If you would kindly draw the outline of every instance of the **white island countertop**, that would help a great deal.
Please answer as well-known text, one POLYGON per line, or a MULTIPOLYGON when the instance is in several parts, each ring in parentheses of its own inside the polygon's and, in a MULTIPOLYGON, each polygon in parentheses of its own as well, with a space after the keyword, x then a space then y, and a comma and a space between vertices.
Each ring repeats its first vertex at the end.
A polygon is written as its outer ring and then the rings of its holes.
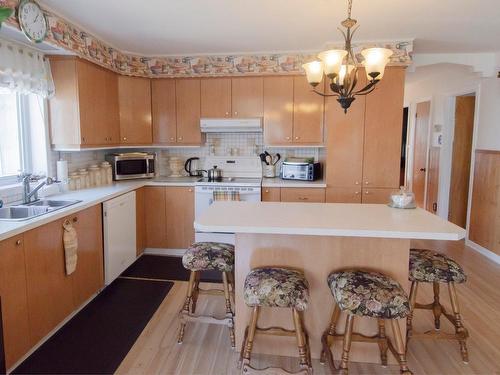
POLYGON ((421 209, 396 209, 380 204, 293 203, 277 202, 216 202, 197 219, 194 225, 196 230, 204 232, 219 232, 265 234, 309 235, 328 236, 365 237, 411 239, 458 240, 465 238, 465 230, 433 214, 421 209))

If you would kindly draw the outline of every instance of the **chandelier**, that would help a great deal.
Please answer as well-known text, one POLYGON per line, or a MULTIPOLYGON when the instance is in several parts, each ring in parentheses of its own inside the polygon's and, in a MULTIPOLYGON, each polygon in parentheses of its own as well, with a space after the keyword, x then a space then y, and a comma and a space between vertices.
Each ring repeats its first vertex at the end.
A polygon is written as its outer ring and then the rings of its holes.
POLYGON ((317 56, 320 60, 309 62, 302 65, 306 73, 307 79, 314 92, 324 97, 335 96, 346 114, 356 96, 369 94, 374 90, 377 83, 383 78, 385 67, 389 61, 390 56, 394 53, 391 50, 383 48, 370 48, 360 51, 364 59, 362 63, 365 69, 368 81, 367 85, 360 89, 356 88, 358 81, 358 67, 359 63, 352 49, 352 38, 358 27, 356 20, 351 18, 352 0, 348 0, 348 17, 340 23, 346 30, 338 29, 344 36, 345 44, 344 49, 334 49, 321 52, 317 56), (333 94, 325 94, 314 89, 321 83, 323 76, 323 72, 329 80, 329 87, 333 94))

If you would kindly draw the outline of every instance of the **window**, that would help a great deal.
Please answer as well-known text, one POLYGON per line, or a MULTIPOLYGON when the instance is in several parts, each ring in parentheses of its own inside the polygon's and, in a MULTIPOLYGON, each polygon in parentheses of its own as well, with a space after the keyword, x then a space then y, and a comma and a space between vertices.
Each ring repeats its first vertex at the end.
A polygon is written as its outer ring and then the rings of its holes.
POLYGON ((26 171, 38 174, 47 174, 47 147, 45 125, 45 104, 44 99, 34 94, 22 95, 0 87, 0 185, 15 183, 17 174, 21 171, 26 171))

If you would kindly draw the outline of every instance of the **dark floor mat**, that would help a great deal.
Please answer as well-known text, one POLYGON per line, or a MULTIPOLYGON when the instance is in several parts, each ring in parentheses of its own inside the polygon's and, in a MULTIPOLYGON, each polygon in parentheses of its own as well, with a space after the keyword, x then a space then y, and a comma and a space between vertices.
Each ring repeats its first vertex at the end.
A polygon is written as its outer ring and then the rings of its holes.
POLYGON ((15 374, 111 374, 115 372, 173 285, 171 282, 122 279, 117 279, 107 287, 94 299, 11 373, 15 374))
MULTIPOLYGON (((170 280, 189 281, 189 271, 183 267, 181 257, 149 255, 143 255, 131 265, 128 269, 123 272, 121 276, 128 277, 133 277, 151 279, 170 280)), ((202 274, 201 281, 208 282, 222 282, 221 273, 216 271, 204 271, 202 274)))

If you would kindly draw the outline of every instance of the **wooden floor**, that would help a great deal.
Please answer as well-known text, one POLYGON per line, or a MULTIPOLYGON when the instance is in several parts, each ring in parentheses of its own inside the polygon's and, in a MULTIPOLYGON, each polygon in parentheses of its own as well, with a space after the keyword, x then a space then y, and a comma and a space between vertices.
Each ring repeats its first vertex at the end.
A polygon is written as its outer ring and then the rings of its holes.
MULTIPOLYGON (((436 249, 450 255, 462 265, 468 275, 468 282, 457 287, 464 321, 470 335, 468 342, 470 361, 468 365, 462 363, 457 342, 449 341, 411 341, 408 350, 408 359, 411 370, 416 374, 450 375, 461 374, 500 374, 500 267, 466 246, 462 242, 418 241, 414 246, 436 249)), ((177 345, 176 340, 178 325, 178 313, 182 306, 187 286, 186 282, 175 282, 174 286, 121 365, 117 374, 237 374, 236 365, 238 354, 230 349, 228 332, 224 326, 188 323, 183 345, 177 345)), ((399 368, 392 366, 384 368, 378 365, 350 363, 350 374, 399 374, 399 368)), ((295 358, 260 356, 255 355, 254 364, 260 367, 279 365, 291 370, 297 370, 295 358)), ((199 302, 200 311, 214 312, 224 314, 224 303, 216 297, 205 298, 201 296, 199 302)), ((417 311, 414 321, 416 330, 427 330, 433 328, 433 319, 424 311, 417 311)), ((419 301, 431 301, 431 289, 423 287, 419 290, 419 301)), ((315 360, 313 366, 316 374, 329 374, 328 369, 315 360)), ((442 300, 448 309, 446 289, 442 287, 443 291, 442 300)), ((451 329, 450 325, 442 318, 442 329, 451 329)))

